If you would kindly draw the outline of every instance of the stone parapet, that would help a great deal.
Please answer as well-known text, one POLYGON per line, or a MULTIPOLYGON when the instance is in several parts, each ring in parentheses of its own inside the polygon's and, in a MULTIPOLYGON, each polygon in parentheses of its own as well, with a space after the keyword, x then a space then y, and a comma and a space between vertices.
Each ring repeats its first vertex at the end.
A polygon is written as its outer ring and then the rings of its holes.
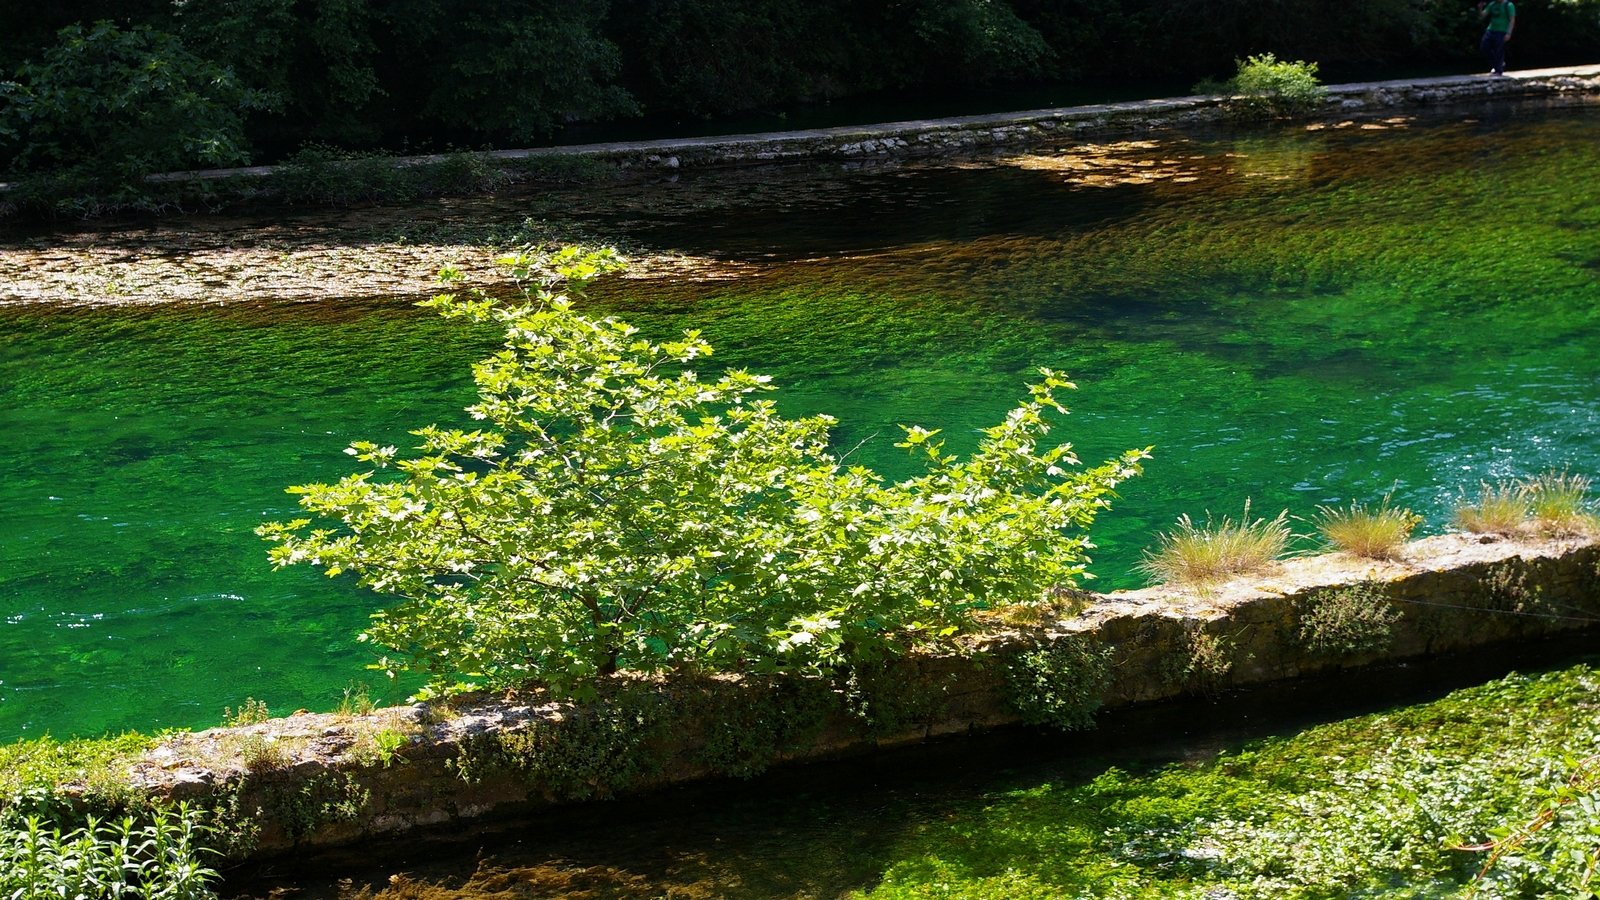
POLYGON ((846 680, 705 678, 644 680, 616 685, 602 702, 582 707, 543 698, 468 698, 443 707, 420 704, 352 716, 302 713, 284 719, 170 737, 133 768, 131 782, 143 793, 229 807, 256 830, 239 855, 261 857, 309 846, 348 844, 548 805, 718 776, 748 776, 772 764, 864 752, 876 747, 1019 723, 1030 706, 1026 681, 1014 677, 1024 656, 1094 661, 1094 676, 1079 680, 1085 710, 1206 694, 1230 688, 1544 637, 1600 624, 1600 541, 1575 539, 1532 542, 1447 534, 1411 543, 1396 561, 1357 560, 1342 553, 1285 560, 1260 573, 1201 590, 1160 587, 1083 597, 1081 607, 1027 627, 998 627, 975 638, 961 655, 905 658, 846 680), (1317 613, 1353 593, 1385 621, 1381 630, 1319 634, 1317 613))
MULTIPOLYGON (((512 149, 478 154, 486 160, 512 161, 561 156, 585 157, 631 169, 671 171, 691 167, 750 165, 817 160, 841 161, 957 155, 1001 148, 1024 148, 1041 144, 1231 121, 1230 97, 1216 95, 1193 96, 784 132, 512 149)), ((1398 111, 1435 109, 1498 100, 1581 102, 1600 95, 1600 65, 1514 72, 1501 77, 1457 76, 1329 85, 1322 106, 1300 118, 1317 122, 1329 117, 1391 115, 1398 111)), ((205 180, 274 174, 274 166, 167 173, 152 178, 160 181, 205 180)), ((396 166, 426 165, 446 161, 443 155, 396 158, 396 166)))

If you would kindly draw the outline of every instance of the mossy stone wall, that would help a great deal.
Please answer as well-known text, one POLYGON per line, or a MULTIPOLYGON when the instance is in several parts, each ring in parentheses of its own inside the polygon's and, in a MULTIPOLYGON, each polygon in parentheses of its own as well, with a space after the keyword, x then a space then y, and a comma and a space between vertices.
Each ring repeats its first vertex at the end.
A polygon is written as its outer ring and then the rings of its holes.
POLYGON ((307 713, 255 725, 176 736, 149 753, 131 775, 140 791, 231 807, 245 827, 235 855, 260 858, 306 847, 346 844, 567 802, 601 798, 707 777, 752 775, 771 765, 868 751, 876 747, 1033 720, 1077 728, 1101 707, 1208 694, 1232 687, 1551 635, 1600 623, 1600 541, 1580 540, 1527 543, 1449 534, 1412 543, 1399 562, 1362 561, 1338 554, 1285 561, 1260 574, 1202 590, 1157 588, 1094 596, 1081 612, 1038 626, 983 634, 964 656, 910 657, 839 679, 743 679, 731 677, 618 682, 600 703, 580 707, 539 698, 475 698, 446 709, 417 705, 352 716, 307 713))

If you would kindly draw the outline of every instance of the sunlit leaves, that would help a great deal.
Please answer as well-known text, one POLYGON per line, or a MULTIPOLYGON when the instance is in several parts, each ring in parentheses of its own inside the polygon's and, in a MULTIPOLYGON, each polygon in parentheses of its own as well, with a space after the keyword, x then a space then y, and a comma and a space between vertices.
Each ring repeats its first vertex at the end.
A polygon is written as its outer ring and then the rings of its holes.
POLYGON ((375 616, 366 637, 396 653, 383 666, 425 670, 440 686, 464 677, 494 687, 533 681, 575 691, 618 669, 813 670, 949 642, 981 608, 1032 600, 1084 573, 1087 528, 1118 482, 1138 472, 1143 450, 1080 472, 1068 446, 1047 444, 1051 417, 1065 412, 1053 392, 1072 386, 1051 370, 965 460, 945 453, 934 431, 909 427, 902 445, 923 458, 924 474, 895 484, 862 467, 843 468, 829 450, 830 417, 784 418, 769 398, 770 379, 740 370, 703 374, 687 366, 713 353, 697 331, 658 345, 622 322, 579 314, 565 292, 621 265, 614 253, 566 249, 504 260, 523 289, 522 302, 505 306, 474 290, 445 293, 426 303, 445 315, 498 323, 506 330, 504 348, 474 367, 479 400, 467 409, 479 429, 422 428, 414 454, 359 441, 348 452, 385 473, 369 472, 291 489, 323 525, 300 521, 262 526, 277 565, 310 562, 404 599, 375 616))

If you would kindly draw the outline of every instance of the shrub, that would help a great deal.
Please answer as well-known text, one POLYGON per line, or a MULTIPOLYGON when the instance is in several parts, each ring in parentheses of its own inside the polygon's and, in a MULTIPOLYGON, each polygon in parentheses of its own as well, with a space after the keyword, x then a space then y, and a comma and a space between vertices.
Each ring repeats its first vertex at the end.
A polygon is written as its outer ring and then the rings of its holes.
POLYGON ((339 704, 336 711, 340 716, 355 717, 365 717, 379 707, 377 701, 372 698, 369 687, 365 683, 351 682, 344 690, 339 704))
POLYGON ((1317 592, 1310 597, 1300 611, 1299 640, 1306 649, 1317 654, 1342 657, 1377 651, 1387 647, 1391 639, 1392 627, 1401 615, 1379 588, 1364 584, 1317 592))
POLYGON ((1236 74, 1220 86, 1210 82, 1203 82, 1195 87, 1196 92, 1212 93, 1220 91, 1233 95, 1229 107, 1235 114, 1249 118, 1283 117, 1303 114, 1316 110, 1326 94, 1317 76, 1318 66, 1315 62, 1293 61, 1280 61, 1270 52, 1238 60, 1236 74))
POLYGON ((416 198, 415 185, 392 159, 377 155, 346 152, 324 144, 307 144, 290 156, 266 179, 265 188, 281 202, 293 205, 316 205, 345 206, 382 201, 404 201, 416 198))
POLYGON ((1464 496, 1458 499, 1453 516, 1455 524, 1463 530, 1472 533, 1506 535, 1514 534, 1524 527, 1531 513, 1528 493, 1519 483, 1502 480, 1492 484, 1485 482, 1481 483, 1477 497, 1470 501, 1464 496))
POLYGON ((1390 497, 1386 495, 1375 509, 1354 501, 1348 508, 1319 506, 1313 523, 1320 534, 1334 547, 1357 556, 1376 559, 1395 559, 1422 518, 1408 509, 1396 509, 1390 506, 1390 497))
POLYGON ((1175 530, 1158 535, 1158 546, 1154 551, 1146 550, 1140 569, 1156 582, 1183 585, 1201 585, 1259 569, 1283 554, 1291 536, 1287 523, 1287 509, 1272 519, 1250 519, 1250 502, 1246 500, 1241 520, 1235 522, 1226 516, 1214 521, 1208 511, 1205 525, 1196 525, 1186 513, 1177 521, 1175 530))
POLYGON ((224 726, 234 728, 262 724, 270 720, 270 710, 264 701, 248 697, 236 711, 231 708, 224 708, 224 726))
POLYGON ((1067 381, 1050 370, 1003 422, 986 430, 970 459, 944 453, 934 431, 909 427, 900 446, 921 455, 925 473, 892 485, 867 468, 842 466, 827 448, 829 416, 783 419, 763 394, 770 380, 738 369, 704 380, 687 365, 712 353, 696 331, 662 345, 641 339, 625 322, 581 316, 558 288, 574 289, 619 264, 614 253, 568 250, 509 259, 525 302, 504 307, 477 291, 443 294, 427 304, 450 316, 499 323, 506 331, 505 349, 474 367, 480 401, 468 409, 485 427, 471 431, 423 428, 421 454, 403 458, 396 447, 357 442, 347 452, 380 470, 295 488, 302 506, 333 523, 314 528, 310 519, 263 525, 275 564, 313 563, 404 600, 376 614, 364 638, 395 651, 383 666, 427 672, 438 687, 466 678, 501 687, 533 682, 590 694, 597 678, 623 670, 820 670, 947 642, 986 607, 1037 598, 1084 572, 1085 530, 1121 480, 1138 473, 1142 450, 1076 473, 1070 447, 1044 444, 1067 381))
POLYGON ((609 4, 603 0, 569 0, 565 2, 505 4, 491 0, 453 0, 449 3, 409 3, 392 10, 390 19, 397 41, 396 50, 412 60, 428 61, 393 83, 395 90, 414 95, 416 117, 451 133, 474 132, 519 142, 547 137, 565 122, 637 114, 639 105, 615 80, 622 65, 621 53, 601 29, 609 4))
POLYGON ((1007 665, 1006 676, 1010 701, 1026 723, 1048 725, 1064 730, 1087 729, 1093 725, 1093 714, 1103 705, 1105 692, 1110 682, 1110 649, 1103 644, 1084 637, 1057 638, 1047 646, 1023 651, 1007 665))
POLYGON ((1216 696, 1227 686, 1229 677, 1240 655, 1248 653, 1237 646, 1237 635, 1221 634, 1205 630, 1203 625, 1198 624, 1183 634, 1181 645, 1162 657, 1158 665, 1162 679, 1170 685, 1197 691, 1205 696, 1216 696))

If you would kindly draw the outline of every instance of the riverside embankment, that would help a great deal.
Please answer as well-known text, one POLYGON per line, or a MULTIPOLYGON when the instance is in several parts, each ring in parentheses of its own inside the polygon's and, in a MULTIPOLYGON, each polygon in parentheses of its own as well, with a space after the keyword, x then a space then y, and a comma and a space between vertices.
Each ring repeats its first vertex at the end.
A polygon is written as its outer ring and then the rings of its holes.
MULTIPOLYGON (((595 161, 602 180, 573 189, 509 183, 496 196, 462 197, 374 208, 183 216, 129 223, 56 224, 47 230, 16 231, 0 240, 0 303, 139 304, 174 302, 235 303, 251 301, 422 296, 427 279, 445 264, 459 264, 470 274, 493 277, 492 254, 524 240, 574 240, 595 235, 570 221, 573 205, 644 204, 642 185, 714 169, 724 183, 761 182, 775 164, 878 165, 1012 153, 1043 147, 1104 184, 1119 184, 1118 158, 1131 138, 1145 149, 1168 148, 1181 155, 1182 131, 1228 121, 1227 97, 1195 96, 787 132, 506 150, 477 155, 483 163, 514 167, 532 158, 571 157, 595 161)), ((1467 110, 1486 103, 1550 105, 1586 103, 1600 93, 1599 65, 1508 73, 1506 77, 1462 76, 1331 85, 1322 108, 1300 121, 1272 126, 1291 130, 1402 129, 1416 116, 1467 110)), ((746 271, 740 264, 646 245, 634 248, 634 277, 736 277, 746 271)), ((168 179, 245 180, 271 177, 273 166, 162 175, 168 179)), ((396 158, 394 166, 437 164, 441 157, 396 158)))
POLYGON ((905 658, 838 683, 807 679, 673 678, 617 684, 600 703, 580 706, 533 696, 481 697, 347 715, 312 714, 173 736, 151 751, 126 774, 131 786, 147 794, 229 806, 251 833, 247 859, 443 828, 458 830, 479 819, 577 800, 637 792, 709 777, 750 775, 771 765, 859 753, 883 746, 1040 720, 1083 726, 1096 709, 1217 692, 1324 672, 1538 639, 1600 624, 1600 542, 1584 539, 1533 541, 1447 534, 1414 542, 1394 561, 1359 560, 1340 554, 1286 560, 1260 573, 1203 590, 1156 588, 1081 597, 1082 607, 1024 627, 1000 626, 971 640, 961 655, 905 658), (1382 627, 1361 618, 1376 611, 1382 627))

